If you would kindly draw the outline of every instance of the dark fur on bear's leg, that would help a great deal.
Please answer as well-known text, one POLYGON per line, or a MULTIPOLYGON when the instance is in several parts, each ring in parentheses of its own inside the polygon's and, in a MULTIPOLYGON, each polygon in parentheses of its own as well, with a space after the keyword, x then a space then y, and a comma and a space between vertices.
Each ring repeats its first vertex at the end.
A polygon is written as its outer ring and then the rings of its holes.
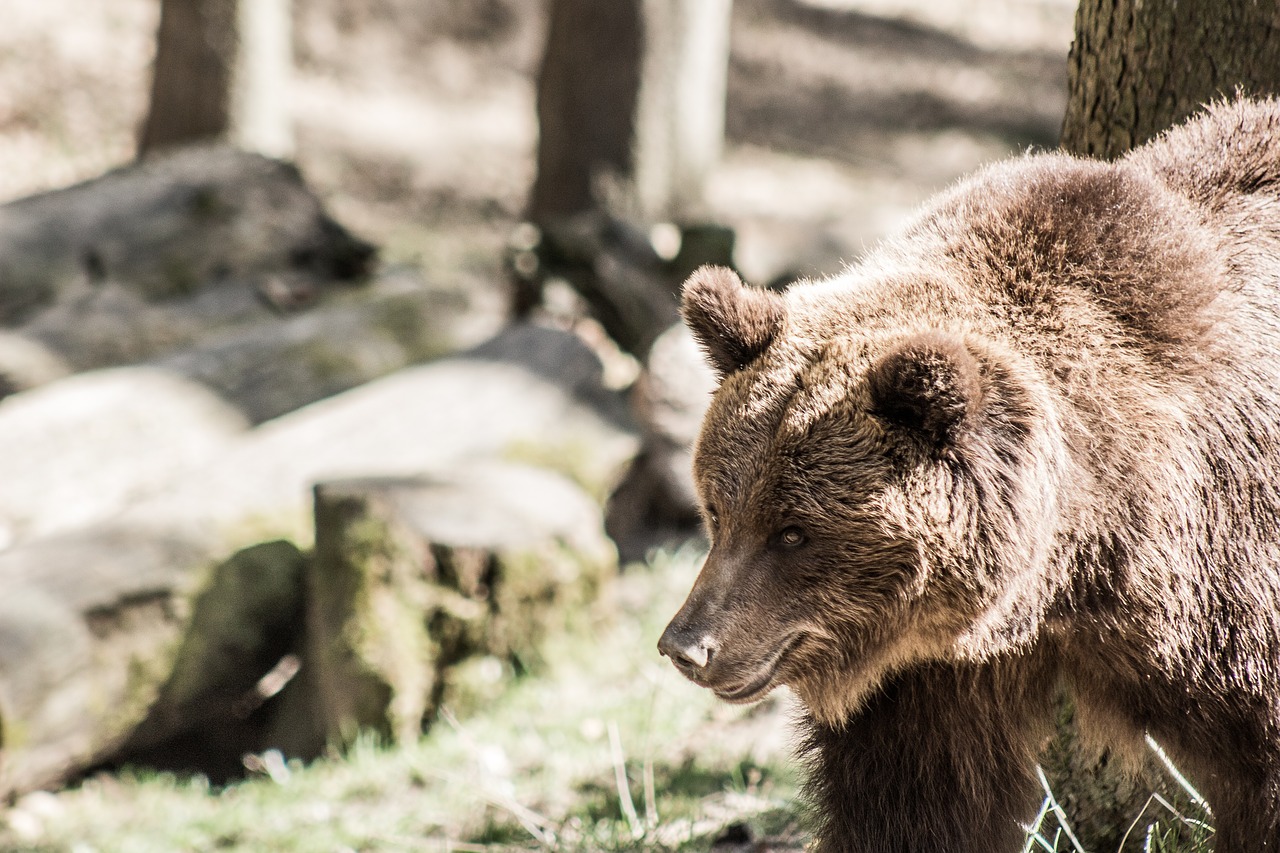
POLYGON ((1280 850, 1280 781, 1272 774, 1259 780, 1243 778, 1249 774, 1240 772, 1240 766, 1263 762, 1262 756, 1252 756, 1250 761, 1232 762, 1213 762, 1221 765, 1219 770, 1201 774, 1198 784, 1201 792, 1209 798, 1213 811, 1209 821, 1214 827, 1213 846, 1214 853, 1266 853, 1280 850))
MULTIPOLYGON (((990 669, 929 665, 894 676, 842 727, 834 728, 809 720, 803 749, 811 768, 807 793, 821 824, 815 829, 821 853, 985 853, 1018 849, 1044 795, 1034 773, 1037 752, 1051 730, 1052 710, 1048 702, 1000 701, 1010 689, 1021 694, 1031 684, 1005 671, 994 677, 990 669)), ((1035 685, 1038 694, 1053 694, 1035 685)))

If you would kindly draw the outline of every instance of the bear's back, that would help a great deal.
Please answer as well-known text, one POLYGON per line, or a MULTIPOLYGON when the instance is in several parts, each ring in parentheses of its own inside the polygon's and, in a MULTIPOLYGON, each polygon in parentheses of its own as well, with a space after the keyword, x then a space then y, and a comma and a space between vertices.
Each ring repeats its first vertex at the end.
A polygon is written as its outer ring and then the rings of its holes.
POLYGON ((1258 196, 1274 201, 1280 193, 1280 101, 1275 99, 1257 100, 1238 99, 1212 104, 1192 120, 1169 131, 1152 142, 1129 153, 1123 160, 1153 173, 1169 186, 1214 213, 1226 212, 1242 197, 1258 196))

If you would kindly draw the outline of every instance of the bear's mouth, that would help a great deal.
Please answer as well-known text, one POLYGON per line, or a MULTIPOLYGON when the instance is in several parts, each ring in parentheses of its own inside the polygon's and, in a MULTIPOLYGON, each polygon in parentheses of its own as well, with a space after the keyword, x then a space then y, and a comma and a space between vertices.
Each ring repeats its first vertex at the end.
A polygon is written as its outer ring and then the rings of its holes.
POLYGON ((756 673, 744 681, 728 687, 710 686, 712 690, 719 699, 736 704, 744 704, 753 702, 762 698, 776 686, 776 677, 786 656, 801 643, 802 635, 796 634, 785 639, 776 652, 757 669, 756 673))

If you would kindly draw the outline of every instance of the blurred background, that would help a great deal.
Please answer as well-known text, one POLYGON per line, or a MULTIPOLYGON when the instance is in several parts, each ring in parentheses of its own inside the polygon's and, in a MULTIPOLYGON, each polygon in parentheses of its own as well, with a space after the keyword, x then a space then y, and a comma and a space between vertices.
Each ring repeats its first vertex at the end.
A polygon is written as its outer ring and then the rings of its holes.
POLYGON ((653 644, 691 582, 702 554, 687 454, 713 382, 676 318, 678 283, 701 262, 729 263, 760 287, 837 273, 905 221, 928 196, 986 162, 1056 145, 1066 109, 1072 0, 635 0, 7 0, 0 48, 0 598, 0 850, 467 850, 492 848, 799 850, 804 840, 782 694, 748 710, 717 705, 660 661, 653 644))
MULTIPOLYGON (((760 281, 794 264, 835 266, 887 231, 920 200, 978 164, 1032 146, 1055 146, 1066 102, 1066 63, 1075 4, 1064 0, 973 0, 944 4, 900 0, 738 1, 731 10, 724 153, 710 170, 705 215, 739 229, 743 270, 760 281)), ((548 4, 480 0, 435 2, 294 0, 290 89, 278 107, 293 131, 292 156, 340 221, 377 242, 390 259, 412 258, 444 276, 473 271, 483 257, 497 258, 513 224, 525 216, 535 175, 537 77, 548 34, 548 4)), ((15 0, 0 40, 4 59, 0 108, 1 197, 10 199, 83 181, 133 160, 149 106, 161 0, 119 0, 108 5, 68 0, 15 0)))

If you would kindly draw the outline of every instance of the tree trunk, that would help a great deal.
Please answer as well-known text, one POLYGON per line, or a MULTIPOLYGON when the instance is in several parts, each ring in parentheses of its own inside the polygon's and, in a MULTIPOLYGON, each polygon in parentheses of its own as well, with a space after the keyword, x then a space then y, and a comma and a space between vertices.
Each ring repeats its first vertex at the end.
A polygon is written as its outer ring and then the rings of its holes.
POLYGON ((139 154, 163 147, 221 139, 259 153, 280 157, 292 154, 293 140, 287 111, 286 92, 291 62, 291 20, 289 0, 162 0, 150 108, 139 136, 139 154))
POLYGON ((731 0, 616 0, 607 4, 585 0, 554 0, 546 49, 538 84, 539 149, 538 168, 529 206, 530 219, 539 224, 605 206, 617 213, 638 213, 646 222, 698 220, 705 215, 703 196, 707 179, 719 158, 723 141, 731 0))
POLYGON ((553 0, 546 52, 538 81, 539 163, 527 212, 540 238, 517 248, 512 260, 515 315, 522 315, 539 303, 543 281, 550 276, 567 280, 586 301, 592 314, 622 348, 642 359, 653 340, 677 317, 677 285, 696 263, 732 264, 733 231, 706 223, 705 188, 722 146, 731 0, 553 0), (676 258, 660 257, 649 240, 648 226, 673 220, 683 226, 676 258))
POLYGON ((540 134, 536 174, 529 205, 529 219, 539 224, 596 208, 599 185, 611 178, 629 180, 633 172, 634 117, 641 70, 641 0, 552 0, 546 49, 538 79, 537 108, 540 134))
POLYGON ((273 157, 288 158, 294 154, 294 139, 289 108, 289 84, 292 67, 292 0, 246 0, 239 5, 240 48, 236 74, 233 80, 231 142, 239 147, 273 157))
MULTIPOLYGON (((1280 93, 1280 41, 1275 36, 1280 17, 1276 4, 1245 0, 1082 0, 1077 12, 1075 40, 1069 56, 1069 94, 1060 147, 1075 154, 1113 159, 1142 144, 1191 115, 1203 103, 1239 92, 1253 96, 1280 93)), ((1157 818, 1146 806, 1153 790, 1174 801, 1179 793, 1151 754, 1138 768, 1119 768, 1117 762, 1082 754, 1071 708, 1066 705, 1058 736, 1042 758, 1053 791, 1067 811, 1070 825, 1089 850, 1116 850, 1126 837, 1125 851, 1142 849, 1145 827, 1157 818)))
POLYGON ((722 155, 731 0, 644 0, 645 42, 642 83, 637 113, 635 183, 641 217, 649 221, 703 222, 706 218, 705 196, 707 180, 722 155))
POLYGON ((231 82, 237 49, 236 0, 162 0, 149 110, 140 134, 140 154, 162 147, 198 140, 222 138, 229 129, 231 82))
POLYGON ((1073 153, 1111 159, 1146 141, 1190 115, 1201 103, 1232 94, 1238 88, 1250 96, 1280 93, 1280 39, 1275 37, 1280 18, 1276 4, 1251 0, 1082 0, 1077 12, 1075 41, 1069 57, 1069 97, 1060 146, 1073 153))

